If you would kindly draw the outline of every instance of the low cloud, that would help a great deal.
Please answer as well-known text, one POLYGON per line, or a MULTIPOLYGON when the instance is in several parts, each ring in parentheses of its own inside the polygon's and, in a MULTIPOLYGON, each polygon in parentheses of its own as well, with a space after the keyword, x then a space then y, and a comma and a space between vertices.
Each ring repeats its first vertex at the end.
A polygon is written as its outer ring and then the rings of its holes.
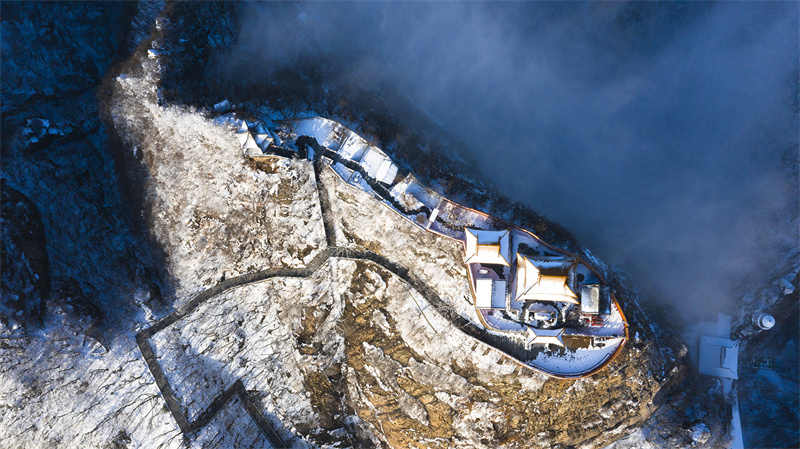
POLYGON ((462 152, 500 189, 568 227, 586 245, 615 266, 630 271, 661 300, 705 316, 731 308, 739 284, 750 276, 768 270, 797 239, 798 9, 791 3, 526 3, 331 3, 250 5, 243 17, 241 43, 231 58, 255 66, 278 66, 315 58, 336 59, 341 73, 329 74, 396 89, 467 145, 462 152))

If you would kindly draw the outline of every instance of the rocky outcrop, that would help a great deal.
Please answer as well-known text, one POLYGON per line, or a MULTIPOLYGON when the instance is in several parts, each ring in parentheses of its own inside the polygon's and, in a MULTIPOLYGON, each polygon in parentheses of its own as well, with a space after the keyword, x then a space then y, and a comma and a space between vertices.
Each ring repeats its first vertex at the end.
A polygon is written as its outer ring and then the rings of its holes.
POLYGON ((2 230, 2 295, 0 302, 0 317, 6 327, 16 328, 10 321, 15 321, 21 324, 42 323, 45 311, 45 301, 49 298, 51 285, 49 267, 44 228, 37 206, 29 199, 3 182, 0 191, 2 196, 0 226, 2 230))

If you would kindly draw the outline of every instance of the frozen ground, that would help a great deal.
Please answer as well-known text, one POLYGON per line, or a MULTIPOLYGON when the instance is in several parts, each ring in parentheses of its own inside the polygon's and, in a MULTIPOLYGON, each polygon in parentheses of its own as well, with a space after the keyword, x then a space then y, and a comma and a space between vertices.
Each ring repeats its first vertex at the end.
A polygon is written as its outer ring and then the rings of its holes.
POLYGON ((0 415, 3 424, 0 428, 0 448, 83 447, 105 447, 113 441, 126 442, 136 446, 180 448, 183 436, 164 404, 133 337, 133 329, 122 330, 119 337, 104 345, 83 334, 85 323, 74 323, 63 310, 54 310, 42 330, 19 339, 0 342, 0 415))
MULTIPOLYGON (((118 79, 119 99, 112 111, 117 129, 144 164, 147 171, 146 193, 152 220, 152 230, 158 241, 167 251, 172 275, 180 286, 178 294, 182 296, 195 293, 225 278, 273 266, 300 267, 318 252, 325 240, 311 164, 298 162, 288 171, 289 160, 278 160, 263 163, 265 169, 258 169, 244 158, 233 127, 181 108, 157 106, 153 88, 154 80, 129 77, 123 74, 118 79), (133 133, 145 133, 150 138, 138 140, 133 133)), ((157 61, 146 60, 142 63, 153 71, 158 70, 157 61)))
POLYGON ((583 370, 588 370, 599 365, 612 356, 622 342, 623 338, 616 338, 606 341, 604 348, 597 348, 585 349, 581 348, 568 351, 564 354, 555 354, 544 352, 540 353, 535 359, 529 362, 533 365, 538 367, 540 366, 554 373, 562 373, 567 374, 583 370))

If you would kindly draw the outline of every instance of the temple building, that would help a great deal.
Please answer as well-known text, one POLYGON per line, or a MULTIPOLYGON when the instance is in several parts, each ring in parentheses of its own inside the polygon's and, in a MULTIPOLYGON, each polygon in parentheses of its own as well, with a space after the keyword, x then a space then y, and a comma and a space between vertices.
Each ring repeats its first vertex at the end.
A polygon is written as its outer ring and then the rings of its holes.
POLYGON ((471 229, 465 229, 466 237, 466 251, 465 264, 494 264, 508 266, 510 265, 510 246, 509 230, 501 231, 490 231, 471 229))
POLYGON ((556 329, 534 329, 528 326, 527 331, 527 337, 526 346, 529 346, 533 344, 552 344, 557 346, 564 347, 562 336, 564 332, 564 328, 556 329))
POLYGON ((527 257, 517 254, 516 294, 515 301, 558 301, 567 302, 578 305, 577 296, 567 284, 568 280, 568 276, 562 276, 542 275, 541 270, 534 265, 527 257))
POLYGON ((466 229, 466 246, 465 263, 473 268, 475 307, 479 309, 506 309, 506 303, 508 266, 510 266, 510 238, 509 231, 490 231, 471 229, 466 229))

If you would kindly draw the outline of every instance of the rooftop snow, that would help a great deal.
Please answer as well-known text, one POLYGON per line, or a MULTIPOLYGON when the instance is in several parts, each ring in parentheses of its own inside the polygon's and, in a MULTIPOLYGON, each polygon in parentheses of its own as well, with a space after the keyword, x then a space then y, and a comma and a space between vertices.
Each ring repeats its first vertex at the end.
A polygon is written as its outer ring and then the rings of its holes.
POLYGON ((466 251, 465 264, 475 263, 509 265, 510 260, 509 245, 509 231, 487 231, 475 229, 466 229, 466 251))
POLYGON ((726 338, 703 336, 700 339, 699 352, 700 350, 699 373, 717 377, 732 379, 738 379, 738 353, 739 343, 726 338))

